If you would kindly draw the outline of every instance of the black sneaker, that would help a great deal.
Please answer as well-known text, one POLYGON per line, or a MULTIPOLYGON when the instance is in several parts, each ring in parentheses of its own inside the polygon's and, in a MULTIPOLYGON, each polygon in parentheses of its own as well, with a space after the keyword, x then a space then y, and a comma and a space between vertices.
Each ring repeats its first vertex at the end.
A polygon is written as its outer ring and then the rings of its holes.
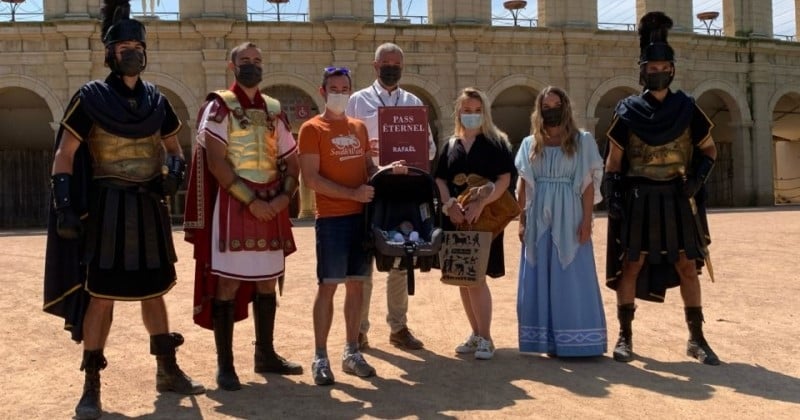
POLYGON ((315 384, 320 386, 331 385, 335 384, 334 376, 330 367, 330 363, 328 358, 318 358, 313 361, 312 366, 312 373, 315 384))

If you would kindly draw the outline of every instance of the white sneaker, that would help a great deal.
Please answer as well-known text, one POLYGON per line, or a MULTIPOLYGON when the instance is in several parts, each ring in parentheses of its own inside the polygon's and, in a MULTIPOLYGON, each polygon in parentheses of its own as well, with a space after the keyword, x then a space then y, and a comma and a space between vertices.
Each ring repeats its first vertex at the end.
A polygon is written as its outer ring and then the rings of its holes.
POLYGON ((473 353, 477 350, 478 342, 480 337, 474 334, 470 334, 467 339, 456 347, 455 352, 459 354, 464 354, 473 353))
POLYGON ((495 346, 493 345, 492 341, 486 339, 482 337, 478 337, 478 341, 477 348, 474 354, 475 358, 481 360, 488 360, 492 359, 495 350, 495 346))

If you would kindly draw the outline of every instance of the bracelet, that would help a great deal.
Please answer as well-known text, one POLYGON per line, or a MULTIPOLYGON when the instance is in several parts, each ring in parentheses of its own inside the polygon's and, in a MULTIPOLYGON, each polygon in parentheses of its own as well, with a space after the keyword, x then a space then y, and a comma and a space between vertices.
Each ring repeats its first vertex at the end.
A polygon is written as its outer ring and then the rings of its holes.
POLYGON ((228 193, 233 197, 240 201, 246 205, 250 204, 257 198, 253 192, 241 179, 237 177, 233 182, 227 189, 228 193))
POLYGON ((442 211, 444 215, 449 215, 449 209, 457 202, 456 198, 452 197, 442 206, 442 211))

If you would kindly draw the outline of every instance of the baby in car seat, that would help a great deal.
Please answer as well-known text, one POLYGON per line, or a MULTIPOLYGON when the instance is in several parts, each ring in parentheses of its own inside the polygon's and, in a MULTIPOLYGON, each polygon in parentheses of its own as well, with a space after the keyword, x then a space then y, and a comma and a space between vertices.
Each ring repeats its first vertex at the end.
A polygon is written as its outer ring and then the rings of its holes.
POLYGON ((413 224, 409 221, 406 220, 401 222, 396 228, 387 232, 387 238, 394 242, 401 242, 410 241, 415 242, 419 241, 419 234, 414 228, 413 224))

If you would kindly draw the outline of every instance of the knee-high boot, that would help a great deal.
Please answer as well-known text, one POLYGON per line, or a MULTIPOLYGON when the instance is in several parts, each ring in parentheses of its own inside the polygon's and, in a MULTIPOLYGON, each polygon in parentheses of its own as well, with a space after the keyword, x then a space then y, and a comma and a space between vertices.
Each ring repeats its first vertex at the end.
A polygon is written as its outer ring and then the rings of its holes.
POLYGON ((234 366, 234 359, 232 347, 234 322, 234 302, 215 300, 213 303, 213 326, 215 342, 217 354, 217 362, 218 368, 216 378, 218 386, 224 390, 233 391, 241 389, 241 384, 234 366))
POLYGON ((84 350, 82 363, 79 369, 85 372, 85 380, 83 392, 78 404, 75 409, 76 419, 83 420, 99 419, 102 414, 102 406, 100 396, 100 371, 107 366, 107 362, 103 354, 103 349, 89 351, 84 350))
POLYGON ((182 335, 178 333, 166 333, 150 336, 150 350, 151 354, 156 356, 157 363, 156 384, 157 391, 162 392, 170 391, 186 395, 199 394, 206 392, 204 386, 188 377, 179 367, 176 360, 176 348, 183 344, 184 340, 182 335))
POLYGON ((685 313, 687 325, 690 333, 690 337, 687 344, 687 355, 696 359, 707 365, 719 365, 720 361, 718 357, 710 347, 703 335, 702 326, 704 319, 702 311, 702 307, 685 307, 685 313))
POLYGON ((287 375, 298 375, 303 373, 303 369, 301 365, 286 360, 275 352, 273 342, 275 320, 277 304, 276 296, 273 292, 272 294, 257 294, 253 303, 256 339, 254 359, 254 369, 256 373, 277 373, 287 375))
POLYGON ((632 329, 632 322, 636 308, 634 303, 618 305, 618 318, 620 325, 620 332, 619 337, 613 352, 613 356, 614 360, 627 363, 633 360, 632 329))

